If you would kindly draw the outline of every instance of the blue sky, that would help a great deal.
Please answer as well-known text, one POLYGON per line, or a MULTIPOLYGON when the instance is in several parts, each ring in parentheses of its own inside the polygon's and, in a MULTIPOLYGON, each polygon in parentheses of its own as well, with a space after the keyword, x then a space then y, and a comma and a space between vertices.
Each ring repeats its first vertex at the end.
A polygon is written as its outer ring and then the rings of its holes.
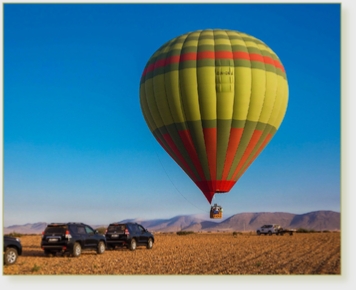
POLYGON ((228 194, 219 195, 212 201, 223 205, 225 216, 245 212, 289 212, 299 214, 317 210, 341 211, 341 157, 340 10, 340 4, 130 4, 76 5, 4 4, 3 9, 4 91, 3 112, 3 217, 5 226, 37 222, 81 221, 96 225, 131 218, 155 219, 190 214, 199 214, 207 217, 210 206, 202 193, 160 146, 151 134, 142 116, 139 101, 139 81, 147 60, 163 43, 183 33, 205 28, 224 28, 245 32, 262 40, 276 52, 285 67, 289 84, 289 101, 285 119, 274 138, 228 194))

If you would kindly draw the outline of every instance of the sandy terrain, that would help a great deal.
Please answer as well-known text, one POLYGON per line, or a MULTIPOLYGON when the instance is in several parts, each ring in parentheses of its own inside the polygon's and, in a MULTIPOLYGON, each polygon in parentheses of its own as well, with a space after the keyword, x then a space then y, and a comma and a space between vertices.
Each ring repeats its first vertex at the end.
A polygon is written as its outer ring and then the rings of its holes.
POLYGON ((135 252, 124 249, 109 250, 100 256, 93 251, 83 252, 79 258, 58 256, 49 258, 45 257, 40 247, 41 236, 22 236, 23 253, 15 265, 3 267, 3 275, 51 275, 55 274, 76 275, 86 274, 95 275, 129 275, 133 274, 152 275, 178 274, 189 275, 198 275, 205 274, 209 275, 270 274, 341 274, 340 249, 340 233, 314 233, 277 236, 257 236, 253 234, 246 234, 234 236, 230 233, 212 233, 208 234, 193 234, 181 236, 174 234, 156 234, 153 249, 148 250, 144 247, 139 247, 135 252))

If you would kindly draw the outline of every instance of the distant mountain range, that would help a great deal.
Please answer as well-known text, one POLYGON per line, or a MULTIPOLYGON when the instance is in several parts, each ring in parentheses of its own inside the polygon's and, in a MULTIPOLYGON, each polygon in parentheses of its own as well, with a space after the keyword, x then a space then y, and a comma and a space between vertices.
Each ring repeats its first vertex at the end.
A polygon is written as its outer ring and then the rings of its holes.
MULTIPOLYGON (((196 215, 177 216, 169 219, 142 220, 138 219, 124 220, 122 222, 130 221, 139 223, 152 232, 168 232, 187 231, 202 232, 245 231, 254 231, 259 227, 265 224, 278 224, 283 227, 297 229, 301 228, 311 230, 322 230, 339 231, 341 227, 340 220, 340 213, 332 211, 315 211, 303 214, 297 214, 278 212, 242 213, 236 214, 224 220, 205 220, 196 215)), ((43 232, 48 223, 40 222, 37 223, 4 227, 4 234, 13 233, 13 232, 25 234, 39 234, 43 232)), ((109 225, 92 225, 93 228, 106 227, 109 225)))

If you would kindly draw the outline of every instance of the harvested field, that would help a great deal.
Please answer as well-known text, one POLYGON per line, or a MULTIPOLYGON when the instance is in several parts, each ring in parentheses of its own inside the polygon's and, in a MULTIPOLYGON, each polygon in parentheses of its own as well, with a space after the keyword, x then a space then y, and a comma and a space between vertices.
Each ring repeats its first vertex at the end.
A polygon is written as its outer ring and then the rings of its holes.
POLYGON ((165 234, 156 234, 153 249, 148 250, 144 247, 138 247, 136 251, 130 251, 126 249, 109 250, 100 256, 93 251, 83 252, 79 258, 59 256, 49 258, 45 257, 40 247, 40 236, 22 236, 23 253, 15 265, 3 267, 3 275, 83 275, 130 275, 134 274, 149 275, 215 275, 276 274, 286 275, 291 274, 324 274, 340 275, 340 233, 298 233, 291 236, 257 236, 253 234, 240 234, 235 236, 231 233, 211 233, 207 234, 191 234, 187 235, 165 234))

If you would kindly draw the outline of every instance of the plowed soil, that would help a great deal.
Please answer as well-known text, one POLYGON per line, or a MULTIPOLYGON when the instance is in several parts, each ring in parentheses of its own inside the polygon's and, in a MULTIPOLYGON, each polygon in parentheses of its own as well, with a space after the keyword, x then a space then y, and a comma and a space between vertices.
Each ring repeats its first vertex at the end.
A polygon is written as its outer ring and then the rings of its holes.
POLYGON ((93 251, 83 252, 81 256, 77 258, 65 256, 45 257, 40 247, 41 236, 24 236, 20 238, 23 246, 23 255, 19 257, 16 264, 3 267, 3 275, 83 275, 130 275, 134 274, 145 275, 212 275, 279 274, 283 275, 294 274, 325 274, 340 275, 340 233, 297 233, 293 235, 275 236, 257 236, 253 234, 240 234, 235 236, 231 233, 212 233, 200 234, 179 235, 173 234, 156 234, 153 248, 149 250, 144 247, 139 247, 134 251, 123 249, 108 250, 100 255, 93 251))

